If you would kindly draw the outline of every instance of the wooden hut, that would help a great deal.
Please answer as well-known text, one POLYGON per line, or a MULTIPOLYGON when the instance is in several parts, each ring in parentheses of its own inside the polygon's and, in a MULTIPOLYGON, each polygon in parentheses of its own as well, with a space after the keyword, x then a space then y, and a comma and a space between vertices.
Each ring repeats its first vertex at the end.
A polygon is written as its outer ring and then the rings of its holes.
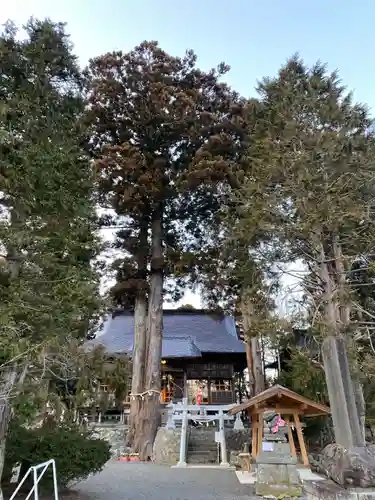
POLYGON ((232 415, 243 411, 247 411, 251 419, 252 435, 252 459, 255 460, 261 450, 263 435, 263 417, 266 412, 275 412, 281 416, 286 423, 288 431, 288 440, 292 456, 296 458, 296 450, 292 432, 295 427, 301 454, 302 462, 304 466, 309 466, 308 456, 304 439, 300 417, 311 417, 322 416, 330 414, 330 410, 327 406, 317 403, 290 390, 280 385, 276 385, 257 395, 245 402, 232 408, 228 413, 232 415))

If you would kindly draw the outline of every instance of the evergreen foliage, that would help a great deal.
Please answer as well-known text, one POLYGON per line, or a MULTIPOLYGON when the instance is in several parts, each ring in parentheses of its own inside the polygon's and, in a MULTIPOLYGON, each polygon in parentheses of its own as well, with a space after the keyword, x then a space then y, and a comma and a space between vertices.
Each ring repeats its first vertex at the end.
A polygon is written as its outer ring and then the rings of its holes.
POLYGON ((27 39, 19 40, 15 28, 8 24, 0 39, 1 62, 2 68, 0 79, 1 109, 0 175, 1 205, 3 216, 0 227, 0 240, 2 245, 3 263, 1 270, 1 348, 3 360, 18 354, 21 349, 38 349, 52 338, 84 338, 94 312, 98 311, 97 277, 90 263, 98 249, 95 234, 95 217, 93 193, 93 172, 79 142, 83 134, 79 119, 85 105, 81 95, 82 81, 63 24, 54 25, 48 21, 31 21, 26 25, 27 39))
MULTIPOLYGON (((190 263, 186 236, 196 240, 201 234, 200 222, 206 223, 207 217, 213 217, 221 199, 218 184, 227 179, 233 180, 236 166, 233 161, 246 131, 244 101, 220 80, 229 69, 224 63, 206 74, 196 67, 196 55, 188 50, 183 58, 172 57, 161 49, 156 42, 144 42, 129 53, 115 52, 92 60, 87 72, 90 109, 87 117, 92 139, 91 148, 99 173, 102 205, 117 212, 115 222, 120 226, 115 247, 124 250, 125 256, 117 263, 120 267, 114 294, 120 303, 131 295, 130 291, 146 285, 147 269, 141 270, 150 259, 150 238, 142 238, 142 228, 151 229, 152 215, 161 204, 163 224, 163 273, 178 280, 189 271, 190 263)), ((104 221, 112 225, 114 220, 109 217, 104 221)))
MULTIPOLYGON (((245 100, 222 81, 229 69, 224 63, 206 73, 197 67, 197 56, 190 50, 182 57, 174 57, 162 50, 156 41, 144 42, 129 52, 112 52, 93 59, 82 76, 63 23, 29 20, 25 39, 20 39, 16 27, 8 22, 0 36, 0 398, 0 445, 4 445, 11 404, 25 423, 48 401, 73 411, 95 397, 99 380, 113 390, 119 404, 129 391, 129 359, 108 360, 103 350, 84 352, 81 343, 92 333, 103 305, 98 293, 99 268, 94 262, 101 248, 97 235, 96 204, 111 214, 101 218, 100 225, 116 232, 113 248, 121 254, 113 265, 117 279, 110 295, 117 306, 135 311, 135 335, 132 372, 131 440, 143 459, 149 457, 158 424, 158 393, 160 389, 163 299, 180 300, 185 286, 198 286, 209 309, 236 313, 252 357, 250 384, 256 394, 264 384, 259 355, 259 337, 279 332, 281 323, 274 313, 281 266, 300 260, 308 270, 303 279, 305 315, 303 319, 320 347, 326 337, 345 337, 356 397, 364 391, 371 417, 375 375, 374 186, 375 148, 371 116, 366 106, 356 104, 335 73, 329 73, 321 62, 309 68, 297 55, 291 58, 274 77, 260 80, 257 99, 245 100), (37 395, 29 396, 39 383, 37 395)), ((292 348, 289 366, 280 382, 305 396, 325 402, 332 399, 323 376, 330 364, 324 354, 292 348)), ((24 456, 37 457, 43 432, 54 450, 71 430, 91 458, 88 464, 61 462, 64 483, 99 469, 107 453, 102 444, 93 444, 75 428, 43 426, 41 430, 18 429, 28 443, 33 443, 24 456)), ((106 408, 109 401, 95 402, 106 408)))
MULTIPOLYGON (((18 423, 17 420, 13 420, 10 425, 8 436, 8 443, 6 455, 6 465, 4 471, 4 482, 9 481, 12 474, 12 470, 17 464, 21 464, 21 477, 26 473, 29 467, 46 461, 46 457, 53 457, 56 463, 58 484, 59 488, 64 488, 71 484, 85 479, 91 474, 100 472, 110 457, 110 445, 105 441, 93 438, 90 432, 84 431, 76 426, 71 424, 48 421, 38 428, 26 428, 18 423)), ((40 489, 49 492, 53 491, 53 480, 52 469, 48 468, 40 483, 40 489)), ((32 476, 28 485, 32 487, 32 476)))
MULTIPOLYGON (((342 337, 346 340, 352 371, 352 380, 345 381, 346 387, 353 384, 359 418, 363 424, 364 406, 361 387, 359 357, 353 356, 357 332, 363 328, 357 319, 359 311, 365 319, 371 317, 371 312, 363 308, 358 299, 359 284, 352 282, 353 264, 364 255, 368 255, 374 246, 373 190, 374 154, 374 140, 369 112, 365 106, 353 102, 352 95, 345 90, 336 73, 329 74, 320 62, 309 69, 297 56, 290 59, 280 70, 276 77, 263 79, 257 87, 262 108, 248 151, 249 170, 238 198, 243 215, 236 230, 239 240, 247 239, 250 248, 260 229, 268 236, 258 250, 264 260, 277 266, 299 260, 308 268, 308 274, 303 278, 305 308, 308 316, 303 319, 313 328, 318 330, 320 337, 342 337)), ((326 372, 330 370, 331 361, 323 348, 322 362, 326 372)), ((331 384, 329 398, 333 406, 335 392, 331 384)), ((342 361, 346 363, 347 354, 343 353, 342 361)))
MULTIPOLYGON (((144 374, 133 372, 133 394, 151 390, 160 390, 160 366, 162 335, 162 309, 163 297, 168 290, 167 277, 173 277, 177 286, 172 289, 172 298, 178 298, 185 277, 194 265, 194 244, 201 236, 201 223, 215 215, 223 183, 232 181, 237 158, 240 154, 246 134, 245 102, 219 79, 229 70, 225 63, 207 73, 196 68, 196 55, 190 50, 181 58, 171 56, 162 50, 156 42, 144 42, 129 53, 114 52, 92 60, 87 71, 87 87, 89 106, 87 117, 91 139, 90 149, 98 170, 102 206, 113 209, 122 228, 117 232, 116 247, 123 249, 123 258, 119 264, 118 281, 113 292, 118 303, 135 308, 136 340, 137 351, 133 357, 133 368, 137 371, 144 365, 144 374)), ((144 445, 137 444, 135 448, 148 448, 140 452, 146 457, 151 455, 152 442, 156 433, 158 398, 149 405, 144 402, 145 415, 134 410, 132 418, 144 423, 134 426, 139 440, 144 440, 144 445)))
POLYGON ((53 365, 65 366, 64 356, 59 357, 70 342, 82 342, 94 324, 101 305, 98 289, 98 274, 92 262, 99 250, 93 190, 95 178, 89 159, 83 148, 85 132, 81 119, 85 104, 82 94, 82 78, 63 24, 49 21, 30 20, 25 27, 25 38, 21 38, 16 27, 8 22, 0 36, 0 209, 1 213, 0 228, 1 255, 0 272, 0 315, 1 329, 0 348, 1 368, 0 391, 0 447, 3 452, 12 403, 24 384, 40 388, 49 380, 53 365))

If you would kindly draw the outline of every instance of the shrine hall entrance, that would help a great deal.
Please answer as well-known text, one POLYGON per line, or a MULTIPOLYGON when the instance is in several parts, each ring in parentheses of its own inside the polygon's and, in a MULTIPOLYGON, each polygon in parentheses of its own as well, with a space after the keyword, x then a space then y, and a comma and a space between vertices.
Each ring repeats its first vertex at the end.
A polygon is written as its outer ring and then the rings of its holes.
POLYGON ((171 401, 175 402, 182 401, 185 396, 190 404, 217 405, 226 405, 235 403, 236 399, 236 374, 241 373, 244 367, 232 361, 228 355, 224 357, 217 354, 205 355, 205 360, 184 362, 185 361, 177 359, 171 360, 162 360, 162 378, 161 382, 162 396, 162 401, 165 405, 171 401))
POLYGON ((200 404, 213 405, 230 404, 234 402, 234 389, 233 380, 229 379, 202 379, 196 380, 187 380, 187 395, 189 404, 200 404))
MULTIPOLYGON (((186 380, 186 395, 189 404, 222 405, 230 404, 235 401, 234 394, 234 384, 232 379, 193 379, 191 380, 186 380)), ((174 400, 182 400, 184 396, 184 378, 182 374, 163 374, 162 381, 162 403, 168 403, 174 400)))

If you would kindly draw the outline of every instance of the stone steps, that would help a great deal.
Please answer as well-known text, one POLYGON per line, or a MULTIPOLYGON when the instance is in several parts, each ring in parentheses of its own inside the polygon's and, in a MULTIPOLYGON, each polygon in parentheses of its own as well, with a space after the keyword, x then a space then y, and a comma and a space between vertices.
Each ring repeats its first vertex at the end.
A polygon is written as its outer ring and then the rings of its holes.
POLYGON ((218 446, 215 440, 215 429, 211 428, 199 427, 201 428, 191 428, 190 430, 187 451, 187 463, 194 464, 216 464, 218 461, 218 446))
POLYGON ((209 442, 201 441, 202 442, 192 441, 189 440, 187 446, 188 449, 193 451, 196 450, 208 450, 206 451, 212 450, 216 450, 218 446, 215 442, 214 440, 209 442))
POLYGON ((215 439, 212 438, 212 439, 205 441, 203 439, 200 441, 193 439, 189 439, 188 446, 194 447, 205 448, 209 448, 212 446, 216 446, 215 439))
POLYGON ((209 449, 217 448, 217 444, 214 440, 210 441, 193 441, 189 440, 188 443, 188 448, 192 448, 209 449))
POLYGON ((199 439, 206 438, 210 438, 215 436, 216 428, 196 428, 192 427, 194 428, 190 428, 190 435, 195 438, 199 439))
POLYGON ((191 447, 189 446, 187 450, 187 453, 190 454, 197 452, 198 453, 206 453, 208 454, 213 453, 217 454, 218 448, 217 446, 207 447, 191 447))
POLYGON ((187 458, 187 463, 190 464, 213 464, 218 463, 218 455, 216 450, 214 451, 188 451, 187 458))

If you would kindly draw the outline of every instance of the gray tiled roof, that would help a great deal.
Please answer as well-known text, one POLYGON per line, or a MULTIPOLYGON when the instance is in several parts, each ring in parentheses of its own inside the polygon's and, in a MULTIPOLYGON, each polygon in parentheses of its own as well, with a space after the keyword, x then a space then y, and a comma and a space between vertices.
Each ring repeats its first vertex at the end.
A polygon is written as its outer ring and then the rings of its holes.
MULTIPOLYGON (((218 319, 206 313, 201 312, 193 313, 180 313, 164 311, 163 318, 163 350, 162 354, 164 358, 189 357, 199 357, 204 353, 245 353, 244 344, 238 338, 234 319, 228 316, 218 319)), ((102 330, 95 339, 87 342, 87 347, 102 345, 110 354, 127 353, 131 354, 133 350, 133 335, 134 327, 133 314, 120 314, 106 319, 102 330)))

